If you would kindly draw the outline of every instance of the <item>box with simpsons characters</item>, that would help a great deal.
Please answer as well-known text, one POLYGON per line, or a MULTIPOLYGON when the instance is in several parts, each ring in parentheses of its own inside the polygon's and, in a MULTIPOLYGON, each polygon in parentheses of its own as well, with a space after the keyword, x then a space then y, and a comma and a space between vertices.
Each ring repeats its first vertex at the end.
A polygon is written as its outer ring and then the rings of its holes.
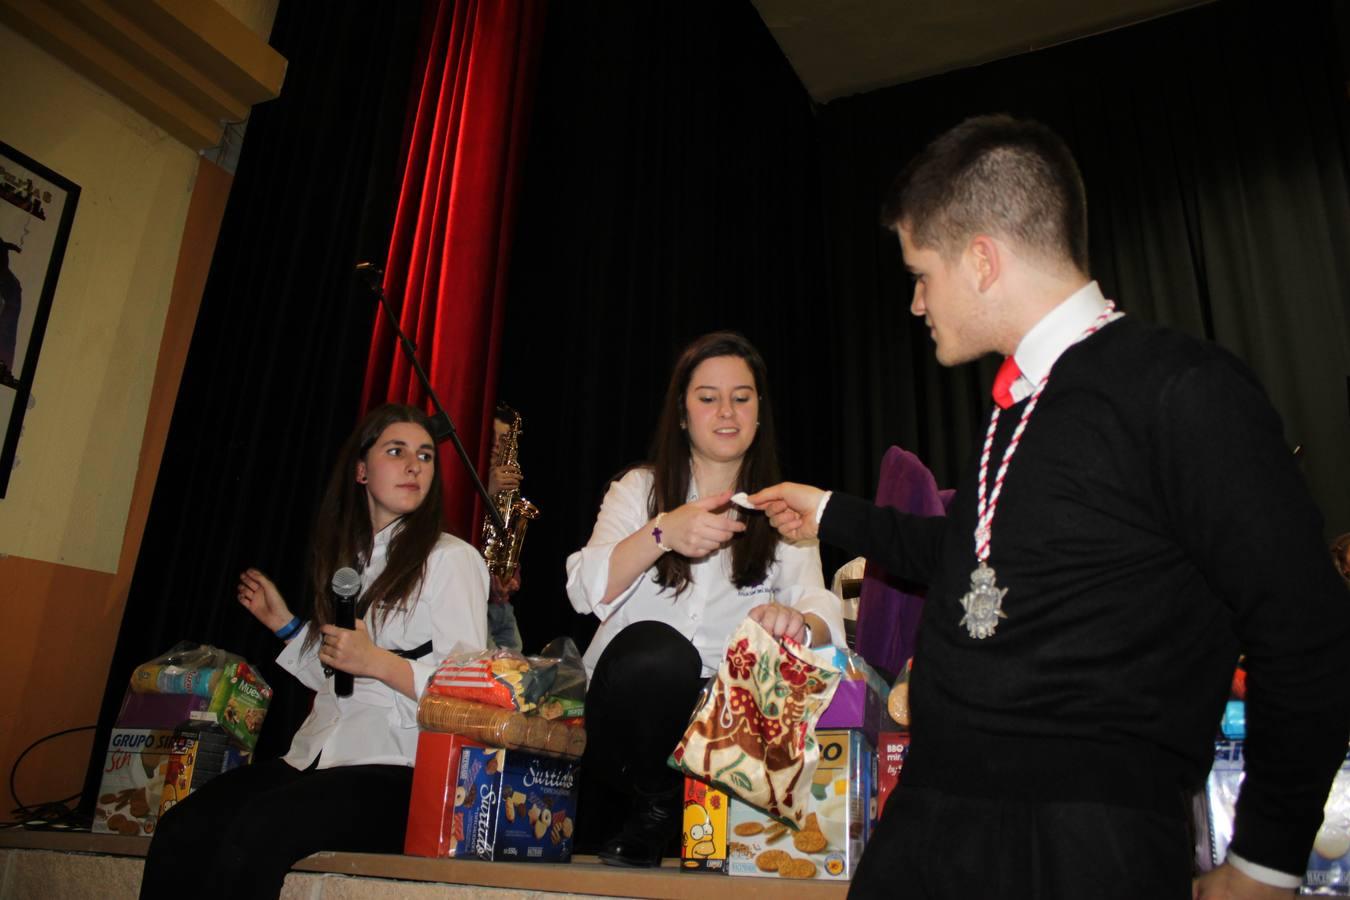
POLYGON ((681 851, 681 867, 686 870, 726 873, 728 859, 728 843, 727 832, 729 799, 727 794, 718 788, 686 776, 684 783, 683 804, 683 829, 681 851))
POLYGON ((457 840, 451 856, 495 860, 570 862, 576 809, 578 764, 572 761, 536 756, 517 751, 465 747, 460 751, 460 766, 454 819, 463 821, 462 837, 457 840))
POLYGON ((876 755, 860 730, 818 730, 816 734, 821 756, 810 787, 811 797, 804 827, 797 831, 733 797, 727 822, 730 828, 728 874, 799 879, 851 880, 870 832, 870 814, 875 788, 876 755))

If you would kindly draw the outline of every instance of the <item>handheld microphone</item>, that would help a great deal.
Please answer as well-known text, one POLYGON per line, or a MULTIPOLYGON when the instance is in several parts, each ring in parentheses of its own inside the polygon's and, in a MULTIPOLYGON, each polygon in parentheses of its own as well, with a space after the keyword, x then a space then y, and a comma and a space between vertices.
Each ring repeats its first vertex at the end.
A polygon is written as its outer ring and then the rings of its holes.
MULTIPOLYGON (((335 626, 350 630, 355 630, 355 598, 361 587, 361 576, 351 567, 343 567, 336 572, 332 578, 330 586, 335 598, 335 626)), ((347 672, 338 671, 334 673, 335 679, 335 694, 340 697, 350 697, 353 692, 353 676, 347 672)))

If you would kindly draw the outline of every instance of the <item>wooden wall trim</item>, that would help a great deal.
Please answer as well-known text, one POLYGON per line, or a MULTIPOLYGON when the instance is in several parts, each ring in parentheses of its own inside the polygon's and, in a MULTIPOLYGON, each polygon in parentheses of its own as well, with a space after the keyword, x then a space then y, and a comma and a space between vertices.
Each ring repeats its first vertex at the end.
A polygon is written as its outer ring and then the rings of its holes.
POLYGON ((252 105, 278 96, 284 78, 287 61, 260 37, 213 0, 0 0, 0 19, 132 107, 181 142, 198 151, 220 144, 225 123, 245 120, 252 105))

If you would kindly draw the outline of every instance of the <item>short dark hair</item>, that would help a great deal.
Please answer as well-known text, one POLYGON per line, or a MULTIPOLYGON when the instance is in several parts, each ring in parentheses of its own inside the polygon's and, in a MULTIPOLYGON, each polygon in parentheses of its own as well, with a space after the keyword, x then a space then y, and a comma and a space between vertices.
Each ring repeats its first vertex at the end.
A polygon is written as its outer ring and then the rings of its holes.
MULTIPOLYGON (((761 355, 747 339, 735 332, 717 332, 704 335, 687 346, 677 359, 667 387, 650 454, 653 482, 648 501, 648 514, 652 517, 685 504, 689 492, 691 451, 687 431, 682 428, 685 418, 685 397, 695 369, 706 360, 718 357, 737 357, 745 361, 752 374, 759 401, 759 420, 755 437, 741 460, 735 488, 750 494, 780 481, 773 416, 768 397, 767 368, 761 355)), ((739 587, 754 586, 764 581, 777 550, 778 534, 768 523, 767 516, 757 515, 744 518, 747 528, 735 538, 732 548, 732 582, 739 587)), ((690 559, 675 553, 666 553, 656 563, 656 582, 680 594, 690 583, 690 559)))
POLYGON ((1089 270, 1086 194, 1078 166, 1064 141, 1048 127, 1033 120, 1020 120, 1004 114, 969 118, 932 141, 896 178, 883 203, 883 226, 895 229, 905 227, 914 246, 937 249, 947 260, 956 256, 976 233, 989 233, 1012 239, 1024 247, 1056 261, 1069 261, 1085 275, 1089 270))

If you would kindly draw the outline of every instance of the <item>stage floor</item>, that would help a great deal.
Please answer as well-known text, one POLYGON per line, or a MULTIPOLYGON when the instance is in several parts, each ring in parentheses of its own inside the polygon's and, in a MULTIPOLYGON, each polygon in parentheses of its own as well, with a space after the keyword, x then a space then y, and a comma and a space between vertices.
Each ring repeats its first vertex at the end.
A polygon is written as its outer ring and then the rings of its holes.
MULTIPOLYGON (((688 898, 694 900, 743 900, 747 896, 786 896, 789 885, 775 879, 725 876, 681 871, 673 860, 654 870, 625 870, 602 865, 592 857, 577 857, 568 865, 506 863, 353 853, 319 853, 302 860, 288 877, 281 900, 441 900, 488 897, 498 900, 535 900, 540 897, 688 898)), ((150 841, 144 838, 40 831, 4 830, 0 832, 0 900, 30 900, 43 897, 100 900, 134 900, 139 889, 143 856, 150 841)), ((792 881, 789 890, 794 900, 844 900, 847 884, 818 881, 792 881)))

